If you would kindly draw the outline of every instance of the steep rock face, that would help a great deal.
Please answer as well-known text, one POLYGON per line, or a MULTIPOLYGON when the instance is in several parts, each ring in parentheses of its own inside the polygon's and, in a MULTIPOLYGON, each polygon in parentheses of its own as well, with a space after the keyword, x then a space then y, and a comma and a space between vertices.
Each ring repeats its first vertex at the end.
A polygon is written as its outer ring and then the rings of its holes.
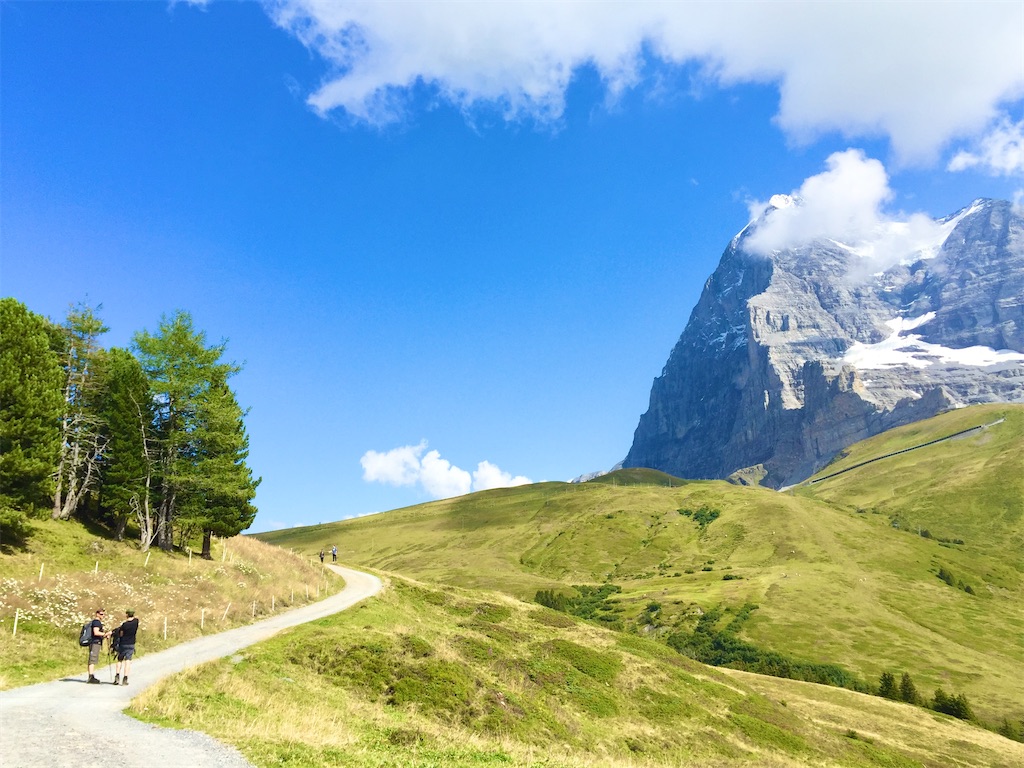
POLYGON ((705 288, 661 375, 653 383, 648 411, 641 418, 624 467, 646 466, 688 478, 722 478, 747 467, 763 464, 765 484, 776 488, 808 477, 846 446, 887 429, 925 418, 952 407, 981 402, 1024 402, 1024 220, 1006 201, 977 201, 966 209, 932 224, 929 242, 918 242, 891 267, 871 274, 871 263, 858 248, 821 238, 800 246, 759 255, 750 240, 773 212, 772 208, 733 239, 705 288))

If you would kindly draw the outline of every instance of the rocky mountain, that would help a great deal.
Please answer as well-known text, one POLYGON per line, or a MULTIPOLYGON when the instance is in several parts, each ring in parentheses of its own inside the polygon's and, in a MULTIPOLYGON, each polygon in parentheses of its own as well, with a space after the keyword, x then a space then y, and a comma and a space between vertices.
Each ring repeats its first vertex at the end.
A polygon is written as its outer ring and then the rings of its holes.
POLYGON ((655 468, 684 478, 727 478, 779 487, 806 479, 848 445, 885 430, 931 416, 948 409, 981 402, 1024 402, 1024 218, 1009 201, 980 200, 944 219, 889 222, 871 238, 846 243, 820 235, 797 237, 801 200, 776 195, 765 211, 730 242, 659 377, 654 380, 648 410, 641 418, 623 466, 655 468))

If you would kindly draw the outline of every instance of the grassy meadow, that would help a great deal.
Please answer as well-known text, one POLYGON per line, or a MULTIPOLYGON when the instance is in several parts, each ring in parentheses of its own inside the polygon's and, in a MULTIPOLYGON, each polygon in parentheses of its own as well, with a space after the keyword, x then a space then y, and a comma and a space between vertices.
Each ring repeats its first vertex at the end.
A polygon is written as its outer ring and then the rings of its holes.
POLYGON ((910 674, 920 693, 929 698, 936 689, 967 696, 975 713, 990 723, 1024 720, 1024 486, 1024 407, 996 405, 959 410, 882 435, 853 447, 821 474, 978 425, 1005 419, 987 430, 906 453, 785 493, 718 482, 684 482, 633 470, 580 485, 552 483, 489 491, 337 523, 258 535, 262 540, 309 553, 335 541, 345 562, 398 573, 433 584, 499 591, 528 602, 542 589, 573 595, 575 585, 614 585, 620 589, 600 616, 610 625, 662 639, 693 630, 701 615, 718 607, 735 616, 745 604, 757 605, 738 633, 743 640, 802 662, 838 665, 869 686, 877 686, 881 673, 910 674), (718 512, 711 521, 698 522, 702 509, 718 512), (941 579, 939 573, 953 573, 952 584, 941 579))
POLYGON ((142 554, 136 542, 115 542, 100 529, 90 529, 76 521, 32 521, 33 532, 24 548, 6 549, 0 556, 0 690, 84 672, 87 650, 77 645, 79 629, 98 607, 106 608, 108 628, 125 620, 125 609, 134 609, 140 619, 139 656, 200 636, 258 620, 274 612, 310 602, 342 588, 342 580, 310 558, 242 536, 214 542, 211 562, 179 551, 169 553, 156 549, 142 554))
POLYGON ((202 730, 238 747, 254 765, 382 767, 543 766, 567 768, 668 766, 979 766, 1016 766, 1024 759, 1024 745, 972 725, 919 708, 845 690, 704 666, 648 638, 611 630, 497 593, 418 583, 393 575, 381 595, 348 611, 294 629, 227 659, 208 664, 151 688, 133 701, 130 713, 148 722, 202 730))

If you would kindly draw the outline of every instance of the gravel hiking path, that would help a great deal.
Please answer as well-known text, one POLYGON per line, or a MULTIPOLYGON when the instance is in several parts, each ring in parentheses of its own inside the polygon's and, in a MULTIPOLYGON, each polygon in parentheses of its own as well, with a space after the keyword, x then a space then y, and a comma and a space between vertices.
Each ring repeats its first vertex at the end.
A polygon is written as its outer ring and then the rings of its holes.
POLYGON ((382 585, 377 577, 347 568, 326 565, 344 578, 346 585, 341 592, 316 603, 297 608, 250 625, 199 638, 156 653, 145 655, 132 662, 129 686, 112 686, 112 669, 97 665, 97 674, 103 685, 86 685, 84 648, 82 674, 51 682, 0 692, 0 765, 12 768, 82 768, 86 766, 117 766, 121 768, 162 768, 166 766, 197 768, 253 768, 237 750, 196 731, 167 729, 141 722, 121 713, 133 696, 167 676, 208 661, 222 658, 288 628, 339 612, 379 592, 382 585))

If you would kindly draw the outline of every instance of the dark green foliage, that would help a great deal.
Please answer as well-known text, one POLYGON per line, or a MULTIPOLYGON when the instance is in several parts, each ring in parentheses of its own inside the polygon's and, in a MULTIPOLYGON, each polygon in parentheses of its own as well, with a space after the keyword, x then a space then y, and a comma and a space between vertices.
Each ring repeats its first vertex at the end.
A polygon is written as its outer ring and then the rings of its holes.
POLYGON ((618 607, 609 597, 622 591, 620 586, 605 584, 598 587, 586 585, 574 585, 573 588, 577 594, 568 596, 548 590, 539 590, 536 594, 535 601, 550 608, 589 620, 596 620, 611 624, 619 622, 617 617, 618 607))
POLYGON ((901 676, 899 693, 902 701, 915 705, 920 704, 920 696, 912 679, 909 673, 905 672, 901 676))
POLYGON ((720 510, 705 505, 704 505, 695 510, 684 508, 678 510, 679 514, 690 518, 697 522, 702 531, 712 522, 718 518, 721 514, 720 510))
POLYGON ((1011 721, 1005 717, 997 730, 998 733, 1006 738, 1016 741, 1024 741, 1024 721, 1017 723, 1011 721))
POLYGON ((964 582, 963 580, 956 578, 952 571, 941 565, 936 576, 950 586, 953 586, 964 591, 969 594, 976 595, 975 591, 971 585, 964 582))
POLYGON ((933 697, 931 708, 936 711, 964 720, 975 720, 973 712, 965 695, 961 694, 952 697, 948 695, 941 688, 937 688, 933 697))
POLYGON ((107 442, 100 467, 102 506, 109 516, 116 532, 122 535, 126 524, 133 510, 138 510, 137 514, 144 514, 150 503, 153 476, 150 447, 153 418, 148 381, 137 359, 127 350, 113 348, 107 353, 100 410, 106 429, 107 442))
POLYGON ((51 347, 52 327, 44 318, 31 312, 20 302, 12 298, 2 298, 0 302, 0 444, 0 536, 23 535, 25 531, 25 515, 52 507, 53 476, 55 472, 59 446, 59 420, 63 399, 61 393, 62 373, 58 357, 51 347))
POLYGON ((555 592, 551 590, 538 590, 535 596, 535 602, 554 610, 561 612, 568 612, 568 598, 563 594, 555 592))
POLYGON ((744 606, 724 629, 716 628, 724 613, 720 607, 710 610, 701 617, 693 633, 677 632, 669 635, 666 641, 670 647, 700 662, 716 666, 725 666, 773 676, 848 688, 854 690, 864 690, 864 684, 840 666, 832 664, 820 664, 795 660, 777 652, 764 650, 738 637, 737 633, 756 606, 749 604, 744 606))
POLYGON ((157 543, 166 550, 172 546, 171 533, 175 526, 184 538, 189 532, 204 533, 203 554, 208 558, 211 533, 228 537, 248 528, 257 512, 251 502, 260 479, 254 479, 244 460, 248 457, 248 440, 242 419, 244 415, 226 381, 241 369, 236 365, 220 361, 226 344, 207 346, 205 334, 194 329, 190 314, 180 311, 171 318, 163 318, 156 334, 140 332, 133 337, 139 360, 149 380, 154 410, 154 431, 158 445, 161 467, 159 521, 157 525, 157 543))
POLYGON ((900 699, 900 692, 896 683, 895 676, 889 672, 883 672, 880 678, 878 694, 881 697, 894 700, 900 699))
POLYGON ((727 573, 723 575, 722 580, 726 581, 731 580, 740 580, 744 578, 741 575, 732 573, 727 573))
POLYGON ((938 573, 938 578, 951 586, 955 586, 956 580, 952 572, 947 569, 943 566, 940 566, 938 573))

